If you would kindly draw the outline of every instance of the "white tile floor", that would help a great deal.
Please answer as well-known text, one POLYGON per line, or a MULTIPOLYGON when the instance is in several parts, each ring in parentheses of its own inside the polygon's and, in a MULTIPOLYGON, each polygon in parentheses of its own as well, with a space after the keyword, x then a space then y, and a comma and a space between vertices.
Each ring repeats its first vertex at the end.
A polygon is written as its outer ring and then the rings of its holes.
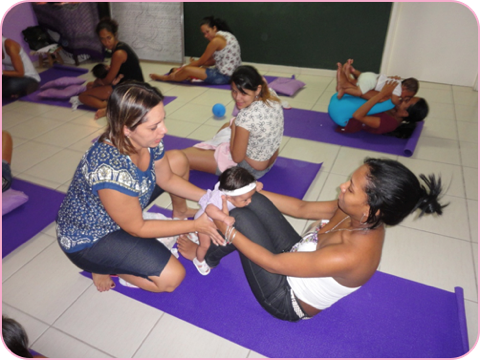
MULTIPOLYGON (((478 93, 469 88, 442 84, 422 83, 419 95, 427 98, 431 111, 415 153, 411 159, 293 138, 284 137, 280 156, 325 164, 305 197, 310 200, 335 198, 341 182, 368 156, 394 158, 405 164, 416 173, 440 173, 448 186, 445 198, 450 204, 441 218, 426 217, 418 221, 413 215, 395 228, 388 229, 380 270, 395 275, 450 291, 459 286, 464 288, 470 347, 476 343, 478 329, 478 140, 478 93)), ((54 226, 50 225, 28 242, 3 259, 3 313, 15 318, 27 328, 33 349, 49 357, 73 358, 92 357, 167 357, 242 358, 263 356, 115 292, 98 293, 90 280, 81 276, 60 250, 54 237, 54 226)), ((95 123, 92 113, 18 101, 2 108, 3 128, 11 133, 14 139, 13 176, 65 192, 81 156, 106 123, 104 118, 95 123)), ((228 91, 168 84, 155 82, 164 94, 178 98, 166 107, 169 134, 206 141, 214 134, 222 122, 213 118, 211 108, 216 103, 226 103, 227 114, 232 112, 233 104, 228 91)), ((294 98, 284 98, 294 107, 326 112, 329 99, 336 89, 333 72, 258 65, 259 70, 265 75, 295 76, 307 84, 294 98)), ((171 66, 149 62, 141 64, 147 80, 150 72, 165 73, 171 66)), ((305 227, 305 221, 289 218, 299 232, 305 227)), ((169 197, 162 195, 156 203, 162 206, 169 206, 169 197)), ((92 64, 81 64, 88 69, 92 64)))

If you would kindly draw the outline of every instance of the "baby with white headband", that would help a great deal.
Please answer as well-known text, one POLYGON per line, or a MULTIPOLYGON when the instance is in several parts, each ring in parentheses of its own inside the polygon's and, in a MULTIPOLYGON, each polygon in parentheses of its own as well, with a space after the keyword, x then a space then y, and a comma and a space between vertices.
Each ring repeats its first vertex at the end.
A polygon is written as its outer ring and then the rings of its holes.
MULTIPOLYGON (((253 194, 263 188, 263 184, 255 181, 254 176, 246 169, 236 166, 226 170, 219 176, 219 182, 215 185, 214 190, 207 190, 207 192, 199 201, 200 208, 195 216, 195 220, 205 212, 210 219, 222 221, 231 227, 235 221, 234 217, 229 216, 222 211, 223 203, 222 196, 226 196, 228 210, 244 207, 250 204, 253 194)), ((205 263, 205 255, 211 243, 210 236, 198 232, 199 242, 196 252, 196 256, 193 260, 194 265, 202 275, 208 275, 210 271, 210 267, 205 263)))

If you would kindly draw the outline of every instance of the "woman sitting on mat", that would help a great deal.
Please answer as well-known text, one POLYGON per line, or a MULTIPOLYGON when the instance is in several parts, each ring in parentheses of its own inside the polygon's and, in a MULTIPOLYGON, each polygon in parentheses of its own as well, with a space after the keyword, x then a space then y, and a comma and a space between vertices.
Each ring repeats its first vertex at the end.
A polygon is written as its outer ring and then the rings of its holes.
POLYGON ((139 287, 152 292, 171 292, 181 283, 185 275, 184 267, 157 238, 195 232, 206 234, 216 241, 222 240, 214 224, 204 215, 193 221, 181 220, 144 220, 142 212, 152 199, 154 188, 158 186, 172 194, 173 216, 178 218, 193 217, 197 210, 186 208, 185 198, 197 201, 207 192, 188 182, 189 169, 187 160, 181 151, 165 152, 162 140, 167 131, 164 121, 165 113, 162 94, 156 89, 145 83, 126 82, 115 87, 108 102, 107 115, 108 124, 106 130, 84 155, 78 166, 57 217, 57 236, 59 244, 70 260, 81 269, 91 273, 98 291, 105 291, 115 286, 110 275, 115 274, 119 276, 123 285, 139 287))
MULTIPOLYGON (((424 120, 428 113, 429 109, 425 99, 417 97, 412 97, 402 101, 391 110, 379 114, 367 115, 370 110, 378 103, 382 101, 386 98, 390 98, 398 83, 397 81, 387 81, 381 91, 377 92, 372 92, 370 98, 354 112, 352 120, 351 118, 345 127, 337 127, 336 132, 353 133, 363 130, 375 134, 386 134, 396 131, 398 137, 409 137, 413 131, 417 122, 424 120)), ((344 78, 345 74, 339 64, 337 71, 337 78, 344 78)))
POLYGON ((19 43, 11 39, 6 38, 2 35, 2 64, 3 68, 2 75, 2 97, 15 98, 21 97, 32 93, 38 89, 41 79, 30 58, 19 43))
POLYGON ((95 120, 105 116, 108 98, 112 92, 113 88, 120 78, 120 83, 129 80, 134 80, 143 82, 144 80, 138 57, 132 49, 126 44, 118 40, 118 24, 115 20, 108 18, 103 18, 98 24, 96 28, 96 32, 103 46, 108 50, 112 52, 111 61, 108 73, 106 77, 102 79, 98 78, 93 82, 87 83, 87 90, 78 95, 78 99, 81 103, 93 108, 99 109, 95 115, 95 120))
POLYGON ((226 24, 223 20, 212 17, 207 17, 202 20, 200 28, 205 38, 210 42, 202 55, 198 60, 193 60, 188 64, 177 69, 173 69, 168 75, 149 74, 152 80, 181 82, 192 77, 199 79, 208 84, 228 84, 233 71, 241 64, 241 55, 239 43, 226 24), (212 69, 208 67, 215 65, 212 69))
MULTIPOLYGON (((210 247, 205 257, 206 263, 211 267, 217 266, 222 258, 235 250, 239 251, 245 275, 257 300, 266 311, 282 320, 295 321, 312 317, 358 289, 372 277, 380 262, 386 225, 392 226, 401 222, 405 217, 418 209, 423 213, 442 213, 443 206, 438 201, 441 191, 441 181, 433 176, 420 176, 426 186, 422 185, 414 174, 402 164, 394 160, 366 159, 363 165, 357 169, 349 180, 341 185, 339 198, 333 201, 309 202, 286 196, 267 192, 253 194, 251 205, 231 211, 230 216, 235 217, 235 226, 228 227, 220 222, 216 222, 220 231, 225 234, 226 241, 210 247), (298 235, 281 213, 294 217, 317 220, 303 236, 298 235)), ((180 253, 187 258, 193 259, 196 245, 182 235, 178 241, 180 253)))
MULTIPOLYGON (((236 69, 231 78, 232 96, 239 111, 233 122, 224 124, 220 131, 230 127, 231 131, 230 140, 230 152, 232 164, 245 168, 258 180, 272 168, 277 158, 284 130, 284 117, 281 102, 274 91, 268 87, 267 83, 253 66, 241 66, 236 69)), ((207 150, 195 147, 191 147, 183 150, 189 161, 191 169, 202 171, 219 175, 224 169, 219 168, 214 150, 207 150)))

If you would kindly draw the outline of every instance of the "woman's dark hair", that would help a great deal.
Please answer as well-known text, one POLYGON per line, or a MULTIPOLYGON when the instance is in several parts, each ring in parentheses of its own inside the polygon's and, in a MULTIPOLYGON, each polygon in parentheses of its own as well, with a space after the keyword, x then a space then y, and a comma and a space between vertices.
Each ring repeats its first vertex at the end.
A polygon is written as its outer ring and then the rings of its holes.
POLYGON ((237 166, 226 169, 220 176, 219 179, 220 184, 218 189, 222 190, 235 190, 243 187, 255 181, 254 176, 247 170, 238 166, 237 166))
POLYGON ((420 98, 417 102, 408 107, 406 111, 407 111, 409 115, 403 119, 402 123, 393 131, 385 134, 386 135, 404 139, 410 138, 417 125, 416 123, 425 119, 428 114, 429 110, 428 104, 424 98, 420 98))
POLYGON ((428 104, 427 103, 425 99, 421 98, 419 98, 419 100, 415 103, 409 106, 406 111, 408 112, 408 116, 404 118, 402 119, 407 122, 414 123, 424 120, 428 114, 429 110, 428 104))
POLYGON ((382 223, 389 225, 397 225, 407 216, 418 209, 421 209, 420 215, 433 213, 442 214, 442 209, 449 204, 441 205, 438 201, 442 191, 441 179, 432 175, 426 176, 421 174, 420 177, 427 186, 422 185, 416 176, 407 168, 402 164, 397 161, 386 159, 376 159, 368 158, 363 162, 369 169, 367 176, 368 181, 365 190, 367 196, 370 209, 366 223, 370 224, 369 228, 373 228, 382 223))
POLYGON ((261 91, 259 96, 262 101, 266 102, 267 100, 276 101, 281 101, 277 97, 273 96, 269 89, 267 83, 264 79, 253 66, 247 65, 243 65, 236 68, 231 77, 230 82, 232 84, 234 84, 241 93, 246 94, 246 90, 256 91, 261 84, 261 91))
POLYGON ((200 26, 204 25, 208 25, 211 28, 216 27, 218 32, 219 31, 225 31, 233 34, 226 22, 222 19, 216 18, 213 16, 210 16, 203 18, 201 22, 200 21, 200 26))
POLYGON ((129 139, 125 136, 124 127, 126 127, 133 132, 136 127, 147 120, 146 117, 150 110, 163 101, 164 97, 158 89, 152 86, 147 83, 134 81, 126 81, 116 86, 108 100, 106 112, 107 122, 107 127, 104 133, 100 137, 98 141, 108 140, 118 149, 121 154, 128 155, 136 152, 129 139))
POLYGON ((95 31, 98 36, 99 32, 104 29, 110 32, 115 36, 117 35, 118 30, 119 26, 117 22, 114 20, 108 17, 103 17, 97 25, 95 31))
POLYGON ((6 346, 15 354, 22 357, 27 358, 33 358, 32 354, 29 351, 28 343, 29 343, 28 337, 23 327, 15 320, 2 315, 2 335, 6 346))

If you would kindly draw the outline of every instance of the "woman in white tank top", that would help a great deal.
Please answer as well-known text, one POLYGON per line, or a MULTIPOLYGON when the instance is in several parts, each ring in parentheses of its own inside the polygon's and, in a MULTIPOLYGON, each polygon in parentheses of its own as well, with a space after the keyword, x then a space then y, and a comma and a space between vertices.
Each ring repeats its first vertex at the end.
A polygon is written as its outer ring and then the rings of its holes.
MULTIPOLYGON (((413 173, 396 160, 366 159, 363 165, 356 170, 348 181, 340 185, 340 195, 336 201, 311 202, 263 191, 254 195, 246 208, 232 210, 230 214, 236 219, 233 228, 216 222, 217 228, 225 234, 226 246, 211 246, 205 257, 207 264, 213 269, 224 256, 234 251, 239 250, 244 271, 252 291, 260 305, 272 315, 282 320, 293 321, 310 318, 356 290, 370 279, 379 265, 385 233, 385 225, 396 225, 412 212, 419 209, 424 213, 441 213, 444 206, 439 204, 438 199, 441 192, 441 181, 433 176, 420 176, 426 186, 422 185, 413 173), (303 219, 327 219, 314 224, 313 229, 301 238, 281 213, 303 219)), ((192 242, 182 237, 179 241, 179 252, 187 258, 191 257, 192 242)))
POLYGON ((37 90, 39 86, 40 78, 39 74, 35 69, 29 57, 18 43, 11 39, 8 39, 2 36, 2 64, 3 68, 2 75, 2 97, 15 98, 27 95, 37 90))

